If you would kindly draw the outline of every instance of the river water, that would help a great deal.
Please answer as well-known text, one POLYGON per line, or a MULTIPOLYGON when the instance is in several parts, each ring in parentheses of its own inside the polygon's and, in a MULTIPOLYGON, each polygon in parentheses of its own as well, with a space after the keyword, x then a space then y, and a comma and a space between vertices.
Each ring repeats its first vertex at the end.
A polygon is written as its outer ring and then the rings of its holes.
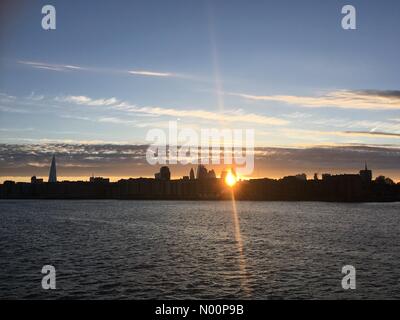
POLYGON ((307 202, 223 202, 213 201, 56 201, 0 200, 0 298, 45 299, 239 299, 381 299, 400 298, 400 203, 378 203, 350 204, 307 202), (43 265, 53 265, 56 270, 56 290, 43 290, 41 286, 43 265), (342 269, 347 264, 356 268, 356 290, 342 290, 342 269))

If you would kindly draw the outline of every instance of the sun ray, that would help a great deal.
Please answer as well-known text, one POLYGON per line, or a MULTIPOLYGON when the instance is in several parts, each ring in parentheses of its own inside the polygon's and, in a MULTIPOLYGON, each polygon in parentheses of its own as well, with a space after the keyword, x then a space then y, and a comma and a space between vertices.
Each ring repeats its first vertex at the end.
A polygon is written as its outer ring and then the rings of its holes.
POLYGON ((249 286, 249 276, 247 271, 247 267, 246 260, 244 253, 244 249, 242 237, 240 227, 240 223, 237 210, 234 192, 234 190, 232 187, 231 191, 232 209, 235 241, 236 241, 239 255, 239 266, 241 278, 241 286, 246 296, 250 298, 251 290, 249 286))

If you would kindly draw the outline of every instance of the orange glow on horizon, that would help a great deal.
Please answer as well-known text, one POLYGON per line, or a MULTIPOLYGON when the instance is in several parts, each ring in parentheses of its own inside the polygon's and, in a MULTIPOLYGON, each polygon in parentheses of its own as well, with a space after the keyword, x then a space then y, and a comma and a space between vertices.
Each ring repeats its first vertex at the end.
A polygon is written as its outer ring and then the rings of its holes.
MULTIPOLYGON (((274 169, 266 170, 257 170, 253 175, 236 177, 236 184, 239 180, 261 179, 265 178, 274 179, 280 179, 286 176, 290 176, 302 172, 306 173, 309 179, 313 177, 314 172, 320 171, 320 174, 325 171, 332 174, 352 174, 357 173, 355 169, 327 169, 323 171, 319 170, 312 171, 310 170, 305 170, 301 169, 289 170, 272 170, 274 169)), ((111 182, 117 182, 118 180, 131 178, 135 179, 140 177, 145 178, 154 178, 154 174, 147 172, 141 173, 132 172, 116 174, 113 172, 102 172, 95 175, 106 178, 109 178, 111 182)), ((373 179, 380 175, 386 176, 394 180, 395 183, 400 183, 400 175, 397 171, 381 169, 374 171, 373 179)), ((11 175, 6 175, 0 176, 0 184, 4 183, 4 181, 9 180, 17 182, 25 182, 29 183, 34 173, 33 171, 31 175, 26 175, 17 176, 11 175)), ((58 181, 89 181, 91 174, 89 173, 86 175, 58 175, 58 181)), ((177 180, 182 179, 182 176, 187 174, 184 170, 177 172, 173 171, 170 179, 177 180)), ((44 175, 43 173, 36 174, 37 178, 43 178, 46 183, 48 179, 47 171, 44 175)), ((216 171, 225 169, 221 168, 214 168, 216 171)))

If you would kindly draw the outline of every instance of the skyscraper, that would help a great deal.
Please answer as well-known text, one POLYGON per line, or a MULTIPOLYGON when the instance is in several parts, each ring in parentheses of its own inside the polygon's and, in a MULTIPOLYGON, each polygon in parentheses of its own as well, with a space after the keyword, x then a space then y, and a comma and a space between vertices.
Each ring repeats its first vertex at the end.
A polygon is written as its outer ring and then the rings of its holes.
POLYGON ((208 172, 204 165, 200 164, 199 163, 197 170, 196 179, 200 179, 201 180, 206 179, 208 175, 208 172))
POLYGON ((213 169, 209 171, 208 174, 208 178, 211 179, 215 179, 216 177, 215 171, 213 169))
POLYGON ((171 176, 169 168, 166 166, 162 166, 164 167, 161 167, 159 172, 155 174, 155 179, 160 180, 170 180, 170 176, 171 176))
POLYGON ((57 182, 56 164, 55 154, 53 156, 50 169, 48 182, 50 183, 54 183, 57 182))
POLYGON ((193 168, 191 168, 190 173, 190 180, 194 180, 195 178, 195 176, 193 168))
POLYGON ((366 162, 365 165, 365 169, 360 171, 360 176, 363 182, 368 183, 372 181, 372 171, 368 169, 367 164, 366 162))

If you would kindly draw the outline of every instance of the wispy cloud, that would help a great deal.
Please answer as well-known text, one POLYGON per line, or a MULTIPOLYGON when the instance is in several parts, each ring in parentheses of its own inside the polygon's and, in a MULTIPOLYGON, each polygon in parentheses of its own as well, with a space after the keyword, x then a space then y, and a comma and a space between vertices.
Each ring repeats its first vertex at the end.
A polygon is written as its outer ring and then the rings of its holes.
POLYGON ((127 72, 133 75, 145 76, 158 77, 170 77, 175 76, 174 74, 170 73, 159 72, 149 71, 142 70, 138 71, 133 70, 127 72))
POLYGON ((108 123, 119 124, 130 125, 134 125, 134 126, 138 125, 138 122, 133 120, 128 120, 115 117, 102 117, 98 119, 98 122, 108 123))
POLYGON ((121 102, 115 98, 103 99, 95 99, 85 96, 65 96, 67 97, 55 98, 59 101, 74 103, 82 105, 95 106, 108 106, 113 108, 113 109, 130 113, 138 113, 149 114, 159 116, 168 116, 178 118, 195 118, 205 120, 248 123, 266 125, 275 125, 277 126, 289 124, 289 121, 283 119, 250 113, 247 113, 239 109, 222 112, 215 112, 203 110, 183 110, 153 106, 141 107, 125 102, 121 102))
POLYGON ((379 110, 385 109, 390 110, 396 110, 400 109, 400 91, 370 90, 360 90, 358 91, 344 90, 335 91, 319 96, 304 96, 282 95, 254 95, 239 93, 228 93, 231 95, 238 96, 242 98, 258 101, 272 101, 312 108, 317 108, 330 107, 348 109, 356 109, 379 110))
POLYGON ((344 133, 346 134, 364 136, 372 136, 385 137, 389 137, 400 138, 400 133, 385 132, 373 131, 345 131, 344 133))
POLYGON ((318 139, 323 139, 328 136, 338 136, 342 137, 351 136, 356 136, 370 138, 400 138, 400 133, 389 132, 369 131, 325 131, 317 130, 297 129, 285 128, 281 132, 289 135, 293 137, 301 137, 309 140, 318 139))
POLYGON ((155 77, 167 78, 170 77, 182 78, 191 79, 191 77, 170 72, 164 72, 149 70, 120 70, 107 68, 89 67, 85 67, 76 65, 62 64, 56 64, 44 62, 40 62, 19 60, 18 63, 29 66, 36 69, 41 69, 61 72, 74 71, 78 71, 93 72, 111 74, 128 74, 136 76, 155 77))
POLYGON ((353 131, 357 130, 362 131, 367 131, 371 132, 375 131, 382 132, 389 132, 400 133, 400 128, 399 124, 392 120, 388 121, 372 120, 355 120, 347 118, 318 118, 310 121, 309 123, 311 127, 332 127, 343 128, 342 132, 343 131, 353 131))
POLYGON ((56 97, 55 100, 61 102, 68 102, 77 104, 81 105, 96 106, 110 106, 120 102, 115 98, 114 97, 106 99, 93 99, 86 96, 66 96, 64 97, 56 97))
POLYGON ((20 60, 18 63, 31 66, 31 67, 39 69, 44 69, 54 71, 62 71, 81 70, 85 70, 85 68, 78 66, 72 65, 52 64, 43 62, 25 61, 20 60))
POLYGON ((226 111, 222 113, 208 111, 202 110, 180 110, 171 108, 153 107, 141 107, 121 105, 117 105, 116 108, 127 111, 134 112, 153 114, 153 115, 168 116, 180 118, 182 117, 187 118, 196 118, 204 120, 220 121, 233 122, 241 122, 257 124, 274 125, 285 125, 289 123, 288 121, 281 119, 273 117, 269 117, 252 113, 247 113, 237 110, 226 111))
POLYGON ((7 140, 12 141, 10 145, 16 141, 18 141, 18 144, 23 143, 22 145, 29 145, 36 144, 40 145, 47 144, 58 144, 79 145, 90 145, 109 144, 116 145, 132 143, 129 141, 120 141, 108 140, 94 139, 86 140, 70 139, 66 139, 34 138, 6 138, 2 140, 7 140))
MULTIPOLYGON (((117 111, 137 117, 158 117, 162 116, 171 117, 177 119, 184 118, 196 120, 203 120, 207 122, 244 123, 244 124, 282 126, 291 123, 287 119, 246 112, 246 111, 239 108, 220 112, 210 111, 199 109, 183 109, 169 108, 157 106, 138 106, 125 101, 120 100, 115 97, 105 98, 93 98, 82 95, 71 95, 51 97, 39 96, 32 94, 17 103, 20 104, 33 103, 41 107, 49 107, 59 109, 63 109, 65 104, 84 105, 94 107, 103 107, 102 111, 117 111)), ((85 117, 81 115, 72 115, 64 114, 60 117, 67 118, 71 118, 79 120, 87 120, 99 122, 117 123, 122 124, 132 125, 135 123, 128 119, 118 118, 113 115, 105 115, 100 118, 93 118, 85 117)), ((0 111, 17 113, 25 113, 32 112, 27 110, 18 108, 14 104, 11 106, 0 106, 0 111)), ((140 122, 137 122, 137 126, 140 127, 140 122)))

